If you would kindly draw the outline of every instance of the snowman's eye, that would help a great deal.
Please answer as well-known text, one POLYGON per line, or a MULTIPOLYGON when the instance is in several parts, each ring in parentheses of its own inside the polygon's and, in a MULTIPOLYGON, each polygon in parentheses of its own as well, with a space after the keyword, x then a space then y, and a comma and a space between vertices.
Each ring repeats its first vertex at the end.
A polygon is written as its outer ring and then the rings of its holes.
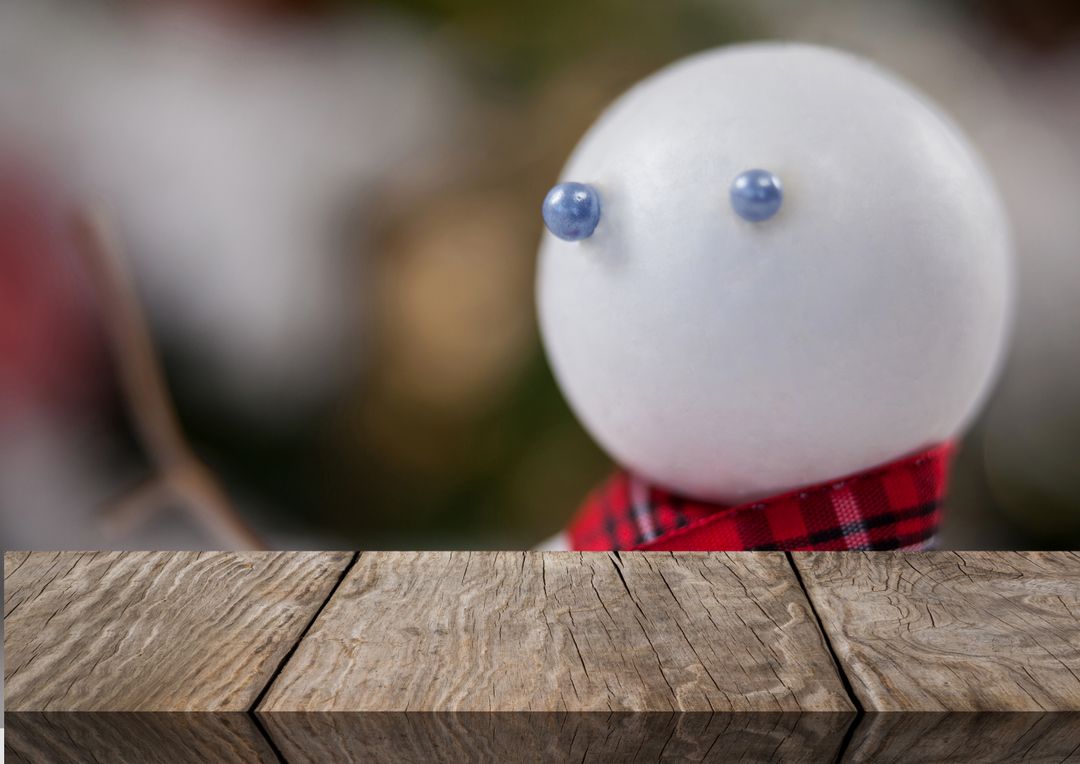
POLYGON ((738 175, 732 184, 730 191, 731 204, 735 212, 744 219, 753 222, 761 222, 774 216, 781 207, 783 195, 780 179, 772 173, 761 169, 750 169, 738 175))
POLYGON ((600 220, 600 200, 597 191, 590 185, 574 182, 564 182, 556 185, 546 195, 542 207, 542 214, 546 226, 558 238, 568 241, 578 241, 589 237, 594 231, 600 220))

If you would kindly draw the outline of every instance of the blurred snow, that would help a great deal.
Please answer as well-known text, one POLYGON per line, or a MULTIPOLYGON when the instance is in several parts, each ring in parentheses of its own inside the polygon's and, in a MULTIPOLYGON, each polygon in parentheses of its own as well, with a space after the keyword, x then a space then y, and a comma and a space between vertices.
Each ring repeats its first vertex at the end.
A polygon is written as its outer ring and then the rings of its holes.
POLYGON ((91 3, 7 0, 0 7, 0 133, 48 165, 80 195, 111 210, 122 226, 152 320, 208 375, 207 388, 223 389, 227 405, 257 417, 287 416, 331 391, 358 361, 357 301, 363 294, 361 203, 381 178, 417 166, 452 133, 458 100, 455 75, 438 46, 388 19, 368 19, 334 29, 224 26, 190 12, 158 11, 122 16, 91 3))

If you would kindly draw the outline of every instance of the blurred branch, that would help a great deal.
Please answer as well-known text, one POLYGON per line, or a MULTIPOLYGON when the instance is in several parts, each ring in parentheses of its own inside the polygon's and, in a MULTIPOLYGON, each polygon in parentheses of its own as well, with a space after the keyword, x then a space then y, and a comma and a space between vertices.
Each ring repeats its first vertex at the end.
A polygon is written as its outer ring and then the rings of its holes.
POLYGON ((126 532, 162 506, 170 496, 177 498, 217 540, 234 548, 245 549, 265 548, 264 543, 236 511, 216 477, 195 455, 181 429, 139 301, 125 264, 118 238, 102 215, 80 212, 74 219, 74 237, 100 301, 104 324, 120 383, 140 441, 157 472, 152 478, 106 508, 104 513, 106 524, 114 531, 126 532))

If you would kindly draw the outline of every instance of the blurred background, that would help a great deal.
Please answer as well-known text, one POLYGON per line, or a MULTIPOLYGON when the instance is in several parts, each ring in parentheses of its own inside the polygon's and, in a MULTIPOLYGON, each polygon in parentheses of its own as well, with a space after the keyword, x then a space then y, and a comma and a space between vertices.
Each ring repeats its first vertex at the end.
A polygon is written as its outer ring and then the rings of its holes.
POLYGON ((943 545, 955 548, 1078 548, 1080 535, 1080 5, 1016 0, 857 3, 610 0, 370 0, 0 0, 0 548, 223 548, 252 542, 283 548, 523 548, 561 529, 585 494, 611 468, 563 403, 542 355, 534 319, 533 273, 541 226, 539 204, 573 145, 602 109, 632 83, 681 56, 718 45, 763 37, 824 42, 869 56, 913 82, 954 116, 989 161, 1014 223, 1020 282, 1017 323, 1008 368, 986 412, 964 442, 953 478, 943 545), (72 228, 72 209, 97 211, 106 228, 72 228))

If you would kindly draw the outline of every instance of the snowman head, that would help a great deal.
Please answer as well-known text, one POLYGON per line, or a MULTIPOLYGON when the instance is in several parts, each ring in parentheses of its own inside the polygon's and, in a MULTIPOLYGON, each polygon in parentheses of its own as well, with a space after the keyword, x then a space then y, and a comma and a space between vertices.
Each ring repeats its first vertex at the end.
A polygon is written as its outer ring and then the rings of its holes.
POLYGON ((954 437, 975 414, 1000 363, 1009 312, 1011 269, 1007 221, 991 181, 968 142, 942 113, 903 83, 852 55, 805 44, 756 44, 712 51, 675 64, 637 85, 610 107, 581 141, 543 207, 547 226, 539 259, 538 302, 542 335, 556 378, 583 424, 615 459, 642 477, 691 497, 726 502, 744 501, 860 471, 954 437))

